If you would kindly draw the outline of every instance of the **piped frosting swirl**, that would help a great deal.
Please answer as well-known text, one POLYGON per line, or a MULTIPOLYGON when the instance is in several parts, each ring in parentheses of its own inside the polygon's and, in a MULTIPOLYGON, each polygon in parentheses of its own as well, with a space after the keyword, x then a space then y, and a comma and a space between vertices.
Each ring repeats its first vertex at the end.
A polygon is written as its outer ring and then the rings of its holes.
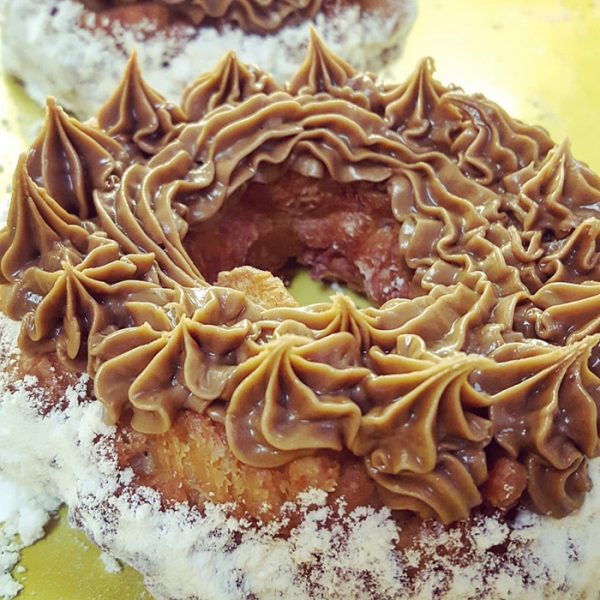
MULTIPOLYGON (((283 26, 289 25, 314 18, 321 8, 322 0, 157 0, 160 4, 173 11, 181 14, 197 26, 211 20, 218 20, 225 23, 233 23, 245 31, 263 34, 279 30, 283 26)), ((141 0, 84 0, 86 4, 97 10, 112 7, 127 6, 141 2, 141 0)))
MULTIPOLYGON (((600 452, 597 412, 600 393, 598 366, 598 252, 600 179, 571 155, 568 145, 555 146, 543 130, 518 123, 487 99, 446 88, 432 78, 432 63, 425 60, 405 84, 390 87, 359 73, 330 53, 313 33, 306 62, 285 90, 259 71, 227 55, 214 73, 202 76, 185 93, 182 109, 167 103, 143 81, 133 57, 120 87, 102 110, 96 124, 79 124, 50 101, 43 131, 17 168, 7 226, 0 234, 0 264, 4 311, 23 322, 21 344, 30 353, 55 350, 68 367, 88 370, 111 423, 128 415, 134 428, 148 434, 167 431, 182 409, 203 412, 224 425, 230 449, 239 460, 258 467, 274 467, 318 451, 350 453, 362 461, 382 500, 392 508, 450 522, 464 518, 483 501, 482 492, 497 455, 523 464, 528 498, 539 511, 560 517, 579 507, 587 490, 586 461, 600 452), (396 274, 381 306, 359 309, 344 295, 310 307, 260 306, 238 291, 209 284, 192 256, 189 240, 219 225, 220 215, 244 206, 245 193, 257 184, 265 190, 289 174, 351 190, 364 221, 374 223, 373 252, 381 250, 381 230, 394 261, 373 266, 362 257, 355 266, 367 282, 384 269, 396 274), (373 206, 359 195, 373 189, 386 201, 373 206)), ((329 215, 317 196, 284 203, 290 220, 313 214, 323 223, 329 215)))

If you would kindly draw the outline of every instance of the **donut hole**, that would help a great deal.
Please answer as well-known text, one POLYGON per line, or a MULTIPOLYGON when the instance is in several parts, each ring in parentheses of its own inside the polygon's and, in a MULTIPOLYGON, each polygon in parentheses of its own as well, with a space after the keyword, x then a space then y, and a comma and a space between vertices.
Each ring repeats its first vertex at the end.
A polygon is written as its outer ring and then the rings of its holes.
POLYGON ((321 281, 341 283, 364 295, 377 305, 394 297, 407 297, 411 273, 401 256, 398 242, 400 225, 392 213, 386 184, 366 182, 341 183, 328 179, 316 179, 290 172, 272 183, 251 182, 241 191, 231 196, 216 215, 190 229, 183 243, 187 251, 208 282, 214 283, 221 271, 228 271, 240 266, 250 266, 269 271, 289 281, 299 266, 307 267, 312 277, 321 281))

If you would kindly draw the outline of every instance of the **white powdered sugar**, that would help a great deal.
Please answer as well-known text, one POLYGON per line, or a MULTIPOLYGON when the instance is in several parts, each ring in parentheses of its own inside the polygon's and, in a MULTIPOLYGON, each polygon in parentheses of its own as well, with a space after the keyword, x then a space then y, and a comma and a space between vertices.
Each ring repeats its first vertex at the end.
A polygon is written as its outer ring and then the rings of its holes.
POLYGON ((281 81, 289 79, 304 58, 310 25, 314 25, 330 48, 360 70, 377 68, 387 48, 400 47, 415 17, 416 0, 389 0, 399 15, 398 19, 389 18, 375 8, 368 18, 355 6, 341 7, 331 16, 318 15, 314 21, 286 27, 270 35, 247 34, 238 29, 224 27, 220 32, 205 27, 182 47, 175 39, 161 34, 148 35, 150 27, 148 23, 138 23, 134 30, 113 25, 112 38, 102 30, 96 31, 81 26, 85 19, 83 6, 75 0, 0 0, 0 9, 4 17, 3 36, 3 58, 6 70, 23 80, 29 94, 42 104, 47 95, 53 95, 66 107, 82 117, 92 116, 114 90, 122 75, 128 55, 136 48, 144 75, 149 83, 171 100, 178 101, 183 89, 199 75, 213 68, 221 57, 232 49, 242 61, 258 65, 281 81))
POLYGON ((20 550, 32 544, 44 535, 44 526, 52 513, 58 509, 60 502, 55 499, 44 494, 40 494, 26 486, 17 485, 6 479, 0 470, 0 598, 10 598, 17 594, 22 586, 13 579, 10 574, 17 564, 20 556, 20 550))
POLYGON ((106 551, 105 551, 100 554, 100 558, 102 562, 107 573, 113 574, 118 573, 122 571, 122 564, 106 551))
MULTIPOLYGON (((227 507, 207 505, 203 514, 186 504, 164 509, 157 491, 134 486, 131 470, 118 470, 114 452, 114 429, 103 424, 101 403, 86 399, 87 377, 66 391, 67 406, 43 416, 37 408, 44 395, 33 377, 14 383, 5 372, 0 381, 0 478, 2 534, 0 538, 0 597, 12 597, 19 587, 7 576, 18 557, 19 544, 11 540, 19 533, 22 544, 31 543, 41 534, 44 521, 60 502, 68 504, 71 523, 85 530, 92 540, 111 554, 104 559, 111 570, 119 568, 114 559, 128 563, 142 572, 149 590, 158 598, 215 600, 255 598, 259 600, 351 599, 374 600, 444 597, 451 599, 510 598, 538 600, 542 598, 598 598, 600 585, 594 574, 600 561, 600 546, 596 540, 600 522, 600 461, 591 461, 590 474, 596 484, 579 512, 557 521, 521 511, 514 530, 490 517, 476 517, 466 533, 434 525, 423 531, 418 547, 400 553, 394 550, 399 531, 388 510, 361 508, 347 513, 342 502, 335 507, 326 506, 326 493, 314 489, 300 496, 294 509, 300 509, 304 518, 288 537, 277 535, 278 528, 286 523, 285 510, 280 521, 258 528, 228 516, 227 507)), ((0 322, 0 349, 6 371, 7 357, 15 347, 18 325, 3 317, 0 322)))

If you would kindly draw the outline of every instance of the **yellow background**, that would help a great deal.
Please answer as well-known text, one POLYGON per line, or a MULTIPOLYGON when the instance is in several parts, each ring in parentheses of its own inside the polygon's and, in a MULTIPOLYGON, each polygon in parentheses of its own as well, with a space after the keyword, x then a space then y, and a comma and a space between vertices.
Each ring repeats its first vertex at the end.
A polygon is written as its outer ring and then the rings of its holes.
MULTIPOLYGON (((420 11, 403 56, 392 69, 399 80, 407 76, 422 56, 431 55, 436 59, 438 77, 442 82, 459 84, 468 92, 481 92, 500 103, 513 115, 527 122, 540 124, 547 128, 557 143, 570 137, 575 156, 600 171, 600 0, 420 0, 420 11)), ((19 578, 26 584, 20 599, 58 600, 105 599, 131 600, 150 597, 143 589, 140 576, 128 569, 118 574, 107 574, 96 550, 80 534, 67 529, 64 516, 52 523, 46 538, 24 552, 22 564, 27 570, 19 578)), ((37 129, 41 114, 11 81, 0 81, 0 174, 0 190, 7 185, 18 154, 37 129)), ((322 289, 303 276, 292 285, 299 300, 307 302, 323 295, 322 289)))

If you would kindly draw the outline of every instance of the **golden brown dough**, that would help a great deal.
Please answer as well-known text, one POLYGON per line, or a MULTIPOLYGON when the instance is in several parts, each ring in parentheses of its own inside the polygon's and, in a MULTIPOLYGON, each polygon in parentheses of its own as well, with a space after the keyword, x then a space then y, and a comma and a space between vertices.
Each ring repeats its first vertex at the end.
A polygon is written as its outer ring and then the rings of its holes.
POLYGON ((273 276, 269 271, 262 271, 253 267, 245 266, 238 267, 231 271, 221 271, 218 275, 216 283, 218 286, 229 287, 245 293, 248 298, 257 304, 264 308, 274 308, 278 306, 297 307, 298 304, 285 287, 282 280, 273 276))

